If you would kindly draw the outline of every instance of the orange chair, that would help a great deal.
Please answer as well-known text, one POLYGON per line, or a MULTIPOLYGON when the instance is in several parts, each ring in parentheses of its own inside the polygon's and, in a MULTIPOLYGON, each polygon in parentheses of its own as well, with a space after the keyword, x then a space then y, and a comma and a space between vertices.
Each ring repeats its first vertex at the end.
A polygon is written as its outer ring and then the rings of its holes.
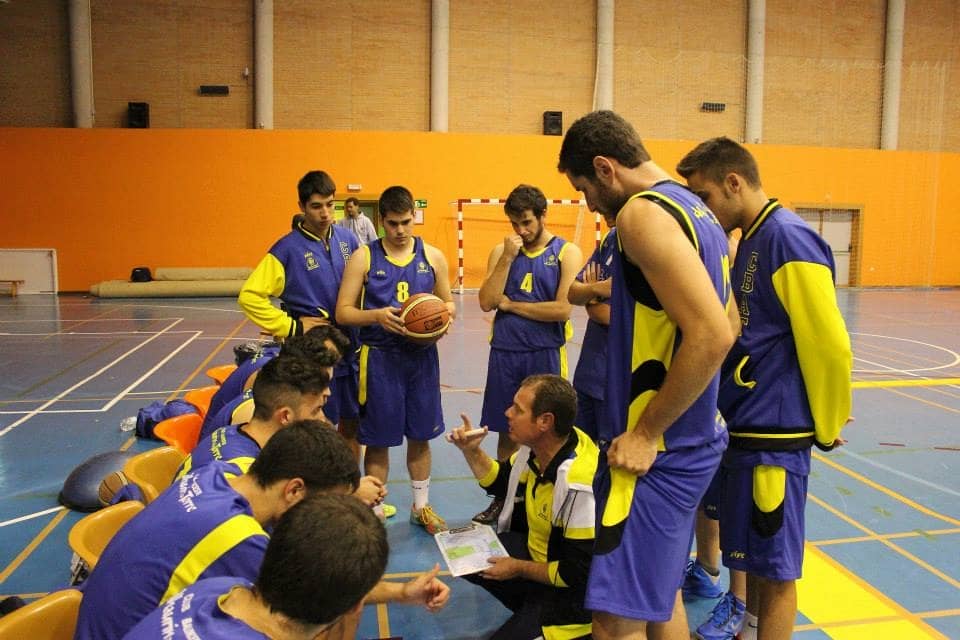
POLYGON ((135 500, 129 500, 112 505, 90 514, 78 521, 70 530, 68 536, 68 545, 87 566, 89 571, 95 567, 101 553, 115 533, 128 521, 144 508, 143 503, 135 500))
POLYGON ((190 413, 169 418, 158 423, 154 429, 154 435, 167 444, 178 449, 185 456, 191 452, 197 445, 203 420, 199 414, 190 413))
POLYGON ((139 486, 143 493, 145 502, 151 502, 164 490, 172 484, 177 470, 185 457, 184 453, 173 447, 160 447, 137 455, 129 459, 124 466, 123 471, 129 481, 139 486))
POLYGON ((218 385, 213 385, 190 390, 184 396, 184 400, 195 406, 200 413, 201 418, 205 417, 212 398, 220 388, 218 385))
POLYGON ((233 371, 237 369, 237 365, 232 364, 213 367, 206 371, 206 375, 214 381, 217 385, 221 385, 233 371))
POLYGON ((82 598, 81 592, 75 589, 65 589, 48 595, 0 618, 0 639, 5 640, 29 639, 34 640, 72 640, 75 632, 79 609, 82 598))

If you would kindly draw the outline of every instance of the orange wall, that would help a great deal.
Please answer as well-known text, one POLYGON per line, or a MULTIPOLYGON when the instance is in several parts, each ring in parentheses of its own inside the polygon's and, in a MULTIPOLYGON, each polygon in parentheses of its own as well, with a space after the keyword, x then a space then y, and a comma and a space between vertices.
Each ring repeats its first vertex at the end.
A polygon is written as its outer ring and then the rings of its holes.
MULTIPOLYGON (((363 195, 375 195, 391 184, 403 184, 428 202, 422 236, 445 251, 453 269, 457 258, 453 200, 458 197, 503 197, 520 181, 538 184, 550 198, 577 197, 555 167, 560 138, 547 136, 369 132, 217 130, 0 129, 0 216, 0 248, 52 247, 58 250, 60 287, 65 291, 85 290, 102 279, 127 278, 132 266, 254 266, 276 237, 284 233, 296 208, 295 183, 306 170, 322 167, 333 175, 343 194, 347 183, 361 183, 363 195)), ((950 245, 960 234, 960 220, 952 214, 960 187, 960 154, 766 146, 755 147, 767 191, 787 204, 860 205, 864 210, 861 284, 869 286, 960 285, 960 254, 950 245)), ((654 158, 670 171, 693 142, 652 140, 648 145, 654 158)))

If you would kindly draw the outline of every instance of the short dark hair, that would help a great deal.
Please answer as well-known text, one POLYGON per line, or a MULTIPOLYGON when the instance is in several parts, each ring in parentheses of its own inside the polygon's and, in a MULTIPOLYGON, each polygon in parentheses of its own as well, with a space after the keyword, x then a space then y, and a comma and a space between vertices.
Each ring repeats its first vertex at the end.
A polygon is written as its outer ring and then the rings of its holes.
POLYGON ((359 207, 359 201, 357 197, 352 196, 348 197, 344 200, 344 205, 346 205, 350 203, 354 203, 355 204, 359 207))
POLYGON ((303 335, 292 336, 284 340, 279 353, 297 355, 312 361, 317 361, 323 366, 332 366, 341 358, 347 355, 350 349, 350 340, 334 325, 328 323, 314 326, 303 335), (336 353, 331 354, 327 343, 328 339, 336 348, 336 353))
POLYGON ((302 479, 309 493, 331 490, 348 485, 353 492, 359 484, 360 474, 355 458, 345 441, 329 423, 316 420, 299 420, 272 436, 250 467, 248 474, 254 477, 260 487, 266 488, 278 482, 298 478, 302 479))
POLYGON ((504 209, 507 215, 513 217, 517 217, 522 216, 525 211, 530 210, 537 219, 541 218, 547 210, 547 201, 543 193, 538 187, 524 184, 520 184, 512 190, 505 202, 504 209))
POLYGON ((299 181, 297 186, 299 203, 304 204, 308 201, 313 194, 317 194, 323 197, 330 196, 334 194, 336 190, 336 186, 332 178, 324 171, 315 170, 307 173, 299 181))
POLYGON ((412 194, 408 189, 402 186, 392 186, 384 190, 379 199, 379 214, 384 215, 389 213, 400 214, 414 211, 414 202, 412 194))
POLYGON ((721 186, 728 174, 735 173, 743 177, 750 187, 761 188, 759 172, 755 159, 746 148, 727 137, 716 137, 703 142, 685 155, 676 168, 678 174, 687 179, 695 173, 700 173, 705 178, 721 186))
POLYGON ((531 387, 534 397, 531 408, 532 414, 534 418, 546 413, 551 413, 554 417, 554 430, 558 436, 565 437, 569 435, 574 424, 577 410, 577 398, 576 393, 569 381, 559 375, 545 374, 530 375, 522 381, 521 387, 531 387))
POLYGON ((592 179, 596 177, 593 159, 598 156, 606 156, 616 160, 625 167, 634 168, 651 159, 634 127, 619 115, 611 111, 602 110, 590 113, 577 120, 568 130, 563 140, 559 157, 558 168, 560 172, 592 179))
POLYGON ((324 365, 295 355, 281 354, 267 362, 259 371, 252 387, 254 402, 254 416, 262 420, 269 420, 276 410, 284 406, 296 407, 303 395, 320 394, 329 386, 331 377, 328 367, 333 365, 324 365))
POLYGON ((273 610, 304 626, 329 624, 354 607, 381 579, 385 571, 389 550, 385 528, 371 509, 352 496, 334 495, 318 495, 304 499, 287 511, 280 519, 270 538, 254 589, 255 593, 273 610))

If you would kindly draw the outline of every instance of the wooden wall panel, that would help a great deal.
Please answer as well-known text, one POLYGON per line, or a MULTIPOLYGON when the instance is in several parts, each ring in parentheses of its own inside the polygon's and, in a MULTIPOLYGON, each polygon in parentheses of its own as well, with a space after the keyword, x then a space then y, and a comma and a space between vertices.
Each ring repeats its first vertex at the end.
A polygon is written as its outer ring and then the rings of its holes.
POLYGON ((69 21, 66 3, 62 0, 32 0, 28 2, 0 3, 0 126, 49 127, 68 127, 73 125, 73 116, 70 78, 69 21))
POLYGON ((253 29, 252 4, 247 0, 154 0, 147 3, 136 0, 92 0, 94 91, 97 127, 120 127, 126 125, 127 102, 149 102, 151 127, 249 128, 252 122, 253 80, 242 76, 244 69, 253 67, 253 29), (200 84, 228 85, 231 94, 223 97, 202 97, 197 94, 200 84))
POLYGON ((275 4, 274 38, 275 42, 275 128, 283 129, 425 130, 429 128, 430 40, 430 1, 420 0, 399 3, 377 0, 348 2, 292 0, 275 4))
POLYGON ((745 3, 740 0, 697 0, 683 3, 618 3, 616 11, 615 42, 615 109, 633 122, 642 137, 702 139, 719 135, 740 139, 743 133, 746 12, 745 3), (700 110, 701 102, 723 102, 726 106, 722 113, 707 113, 700 110))
POLYGON ((450 85, 449 128, 453 132, 542 134, 543 111, 563 111, 564 130, 577 117, 592 109, 595 68, 596 10, 593 0, 560 0, 549 3, 525 0, 508 3, 482 3, 465 0, 451 2, 450 31, 450 85))
POLYGON ((820 145, 840 147, 875 148, 879 146, 885 23, 885 0, 816 0, 800 5, 790 0, 770 0, 767 4, 766 64, 765 71, 763 142, 774 144, 820 145))

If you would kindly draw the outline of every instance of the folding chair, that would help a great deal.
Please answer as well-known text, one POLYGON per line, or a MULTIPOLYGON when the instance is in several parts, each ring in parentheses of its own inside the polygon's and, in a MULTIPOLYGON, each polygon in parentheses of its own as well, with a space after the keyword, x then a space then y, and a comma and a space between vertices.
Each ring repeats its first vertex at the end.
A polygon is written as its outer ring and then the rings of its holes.
POLYGON ((203 419, 200 415, 191 413, 177 416, 159 422, 154 429, 154 435, 167 444, 177 449, 186 457, 196 446, 198 442, 203 419))
POLYGON ((74 636, 82 594, 77 589, 65 589, 48 595, 0 618, 0 639, 7 640, 21 639, 40 640, 72 640, 74 636))
POLYGON ((212 367, 206 371, 206 375, 214 381, 217 385, 221 385, 237 367, 235 364, 229 364, 212 367))
POLYGON ((95 567, 101 553, 115 533, 128 521, 143 509, 144 505, 140 502, 135 500, 128 500, 104 508, 88 515, 77 522, 70 530, 68 536, 68 545, 91 570, 95 567))
POLYGON ((185 457, 184 453, 173 447, 160 447, 137 455, 126 462, 123 471, 129 481, 135 483, 141 488, 146 503, 152 502, 161 492, 171 485, 177 470, 185 457))
POLYGON ((200 413, 201 418, 205 417, 212 398, 220 388, 218 385, 212 385, 191 390, 186 393, 183 399, 196 407, 200 413))

